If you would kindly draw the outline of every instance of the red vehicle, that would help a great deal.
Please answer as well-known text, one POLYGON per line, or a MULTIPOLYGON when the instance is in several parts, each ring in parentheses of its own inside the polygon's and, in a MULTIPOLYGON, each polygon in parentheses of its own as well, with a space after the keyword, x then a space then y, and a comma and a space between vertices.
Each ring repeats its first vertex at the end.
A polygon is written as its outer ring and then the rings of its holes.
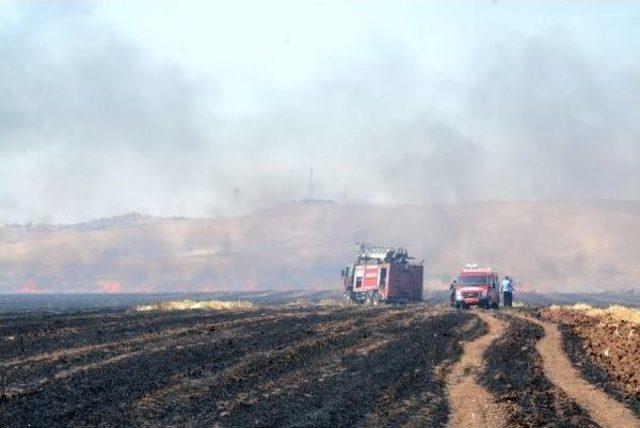
POLYGON ((476 265, 467 265, 467 267, 461 271, 456 280, 455 293, 455 308, 468 308, 471 306, 476 305, 487 309, 491 308, 498 309, 500 301, 500 278, 498 273, 491 268, 480 268, 476 265))
POLYGON ((400 303, 422 300, 423 286, 423 262, 411 263, 405 248, 384 247, 361 244, 358 248, 358 253, 352 266, 345 267, 342 272, 343 285, 345 296, 350 300, 358 302, 376 305, 382 302, 396 302, 400 303))

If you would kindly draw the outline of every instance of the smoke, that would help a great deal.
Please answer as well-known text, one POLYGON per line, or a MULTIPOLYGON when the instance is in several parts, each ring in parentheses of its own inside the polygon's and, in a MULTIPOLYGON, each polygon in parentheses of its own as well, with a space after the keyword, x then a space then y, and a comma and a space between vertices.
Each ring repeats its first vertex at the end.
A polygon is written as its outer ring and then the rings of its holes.
POLYGON ((640 127, 634 116, 632 105, 640 101, 640 80, 632 74, 639 69, 637 62, 627 68, 617 69, 611 65, 617 62, 613 57, 590 57, 573 38, 562 32, 553 32, 521 41, 517 46, 498 46, 495 56, 480 78, 469 98, 472 114, 480 119, 476 135, 491 136, 501 151, 494 154, 494 164, 507 173, 503 175, 513 183, 511 193, 537 198, 638 198, 638 170, 633 165, 640 155, 640 147, 637 143, 640 127))
MULTIPOLYGON (((163 56, 114 23, 97 6, 65 2, 43 4, 15 2, 2 7, 7 18, 0 30, 0 95, 0 222, 73 222, 131 211, 160 215, 211 216, 235 214, 305 196, 308 167, 315 166, 318 196, 349 202, 415 203, 449 201, 580 198, 638 198, 640 194, 640 147, 637 143, 640 130, 635 108, 640 102, 640 66, 632 52, 614 48, 609 55, 590 48, 577 32, 540 26, 527 33, 476 29, 470 38, 439 39, 425 30, 423 44, 374 22, 357 38, 301 59, 283 53, 283 70, 314 58, 304 75, 284 70, 279 81, 260 69, 273 67, 258 54, 252 67, 241 67, 232 61, 203 69, 177 57, 163 56), (441 52, 461 50, 455 61, 441 52)), ((305 37, 293 33, 283 41, 283 52, 313 51, 314 46, 294 47, 305 37)), ((225 39, 230 48, 246 48, 232 32, 225 39)), ((185 54, 202 57, 216 53, 194 49, 185 54)))

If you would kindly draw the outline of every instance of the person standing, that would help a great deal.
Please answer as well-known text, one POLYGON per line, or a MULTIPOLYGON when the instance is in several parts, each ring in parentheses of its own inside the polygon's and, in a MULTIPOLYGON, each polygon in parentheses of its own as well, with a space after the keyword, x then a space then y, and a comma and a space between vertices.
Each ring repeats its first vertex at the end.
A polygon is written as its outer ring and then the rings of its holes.
POLYGON ((513 293, 514 289, 512 280, 506 275, 502 282, 503 302, 504 307, 512 307, 513 293))
POLYGON ((454 306, 455 302, 455 298, 457 281, 455 280, 453 280, 449 287, 450 299, 450 306, 454 306))

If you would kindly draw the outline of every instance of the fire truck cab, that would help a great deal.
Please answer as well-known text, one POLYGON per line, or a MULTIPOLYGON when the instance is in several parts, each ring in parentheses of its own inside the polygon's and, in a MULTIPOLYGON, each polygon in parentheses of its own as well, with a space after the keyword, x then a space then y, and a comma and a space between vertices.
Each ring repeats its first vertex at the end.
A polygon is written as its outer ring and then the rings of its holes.
POLYGON ((406 249, 398 247, 385 247, 366 244, 358 244, 354 264, 342 270, 343 287, 346 298, 356 302, 376 305, 382 302, 393 302, 402 303, 422 300, 423 286, 423 262, 411 263, 406 249))
POLYGON ((498 273, 491 268, 478 268, 478 265, 473 264, 469 264, 461 271, 456 280, 455 293, 455 308, 468 308, 475 305, 487 309, 491 308, 496 309, 499 307, 500 297, 500 277, 498 273))

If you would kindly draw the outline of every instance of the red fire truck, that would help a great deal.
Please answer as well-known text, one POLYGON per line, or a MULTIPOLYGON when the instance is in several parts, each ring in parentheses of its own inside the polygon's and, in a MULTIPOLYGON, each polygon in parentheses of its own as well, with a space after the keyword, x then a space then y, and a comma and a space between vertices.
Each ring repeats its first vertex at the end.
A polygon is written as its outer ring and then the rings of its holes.
POLYGON ((382 302, 393 302, 402 303, 422 300, 423 286, 423 262, 414 263, 410 262, 413 258, 409 257, 406 249, 399 247, 391 247, 375 246, 367 244, 358 244, 354 264, 342 270, 342 275, 344 292, 347 299, 361 303, 377 305, 382 302))
POLYGON ((477 305, 484 308, 498 308, 500 300, 500 278, 498 273, 491 268, 478 268, 478 266, 469 264, 461 271, 456 280, 455 293, 455 308, 469 308, 470 306, 477 305))

